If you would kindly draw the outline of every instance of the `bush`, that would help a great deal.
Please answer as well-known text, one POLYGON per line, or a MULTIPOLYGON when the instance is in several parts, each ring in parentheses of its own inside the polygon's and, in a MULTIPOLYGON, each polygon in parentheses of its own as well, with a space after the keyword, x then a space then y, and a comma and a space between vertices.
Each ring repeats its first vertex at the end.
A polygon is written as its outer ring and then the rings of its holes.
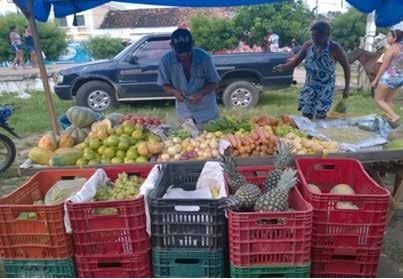
POLYGON ((124 47, 120 39, 108 37, 109 36, 99 36, 97 37, 93 37, 84 44, 84 47, 91 57, 98 60, 99 59, 109 59, 113 57, 121 51, 122 51, 124 47))
MULTIPOLYGON (((38 23, 40 41, 42 49, 48 59, 52 60, 56 60, 60 56, 67 46, 66 37, 65 33, 54 24, 52 23, 38 23)), ((24 26, 29 24, 23 15, 18 15, 14 13, 10 13, 5 15, 0 15, 0 61, 9 61, 13 59, 15 55, 11 49, 10 45, 9 34, 10 27, 14 25, 17 26, 18 31, 22 38, 23 39, 24 26)))

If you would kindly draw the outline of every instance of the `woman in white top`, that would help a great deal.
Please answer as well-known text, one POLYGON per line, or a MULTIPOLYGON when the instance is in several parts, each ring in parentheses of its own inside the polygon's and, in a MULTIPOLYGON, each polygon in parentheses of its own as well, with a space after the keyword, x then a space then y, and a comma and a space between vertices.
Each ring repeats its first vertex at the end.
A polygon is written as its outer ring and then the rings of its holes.
POLYGON ((18 33, 16 26, 11 26, 10 29, 10 42, 11 48, 15 54, 16 55, 14 60, 13 61, 12 65, 13 69, 17 69, 16 68, 17 63, 24 68, 24 54, 22 46, 21 37, 18 33))

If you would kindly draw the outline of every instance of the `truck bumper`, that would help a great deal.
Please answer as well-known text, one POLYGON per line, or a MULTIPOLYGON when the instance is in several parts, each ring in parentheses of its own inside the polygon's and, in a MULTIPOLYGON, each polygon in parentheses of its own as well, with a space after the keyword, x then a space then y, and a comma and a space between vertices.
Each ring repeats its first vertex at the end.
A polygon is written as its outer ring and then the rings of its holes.
POLYGON ((56 94, 60 99, 65 100, 71 100, 72 98, 71 90, 71 86, 69 85, 55 85, 54 88, 54 90, 56 94))

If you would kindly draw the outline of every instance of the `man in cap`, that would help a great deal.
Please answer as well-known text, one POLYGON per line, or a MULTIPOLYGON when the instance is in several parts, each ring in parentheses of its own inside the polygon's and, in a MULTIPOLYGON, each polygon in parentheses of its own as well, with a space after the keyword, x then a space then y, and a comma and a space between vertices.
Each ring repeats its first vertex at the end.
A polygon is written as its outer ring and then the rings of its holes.
POLYGON ((209 54, 203 50, 198 48, 194 48, 194 41, 189 30, 185 29, 178 29, 171 34, 171 46, 173 50, 164 55, 161 60, 159 66, 158 83, 168 95, 173 95, 176 99, 176 115, 178 119, 183 120, 192 119, 199 128, 202 128, 205 123, 211 120, 218 118, 218 110, 215 91, 217 89, 220 77, 209 54))

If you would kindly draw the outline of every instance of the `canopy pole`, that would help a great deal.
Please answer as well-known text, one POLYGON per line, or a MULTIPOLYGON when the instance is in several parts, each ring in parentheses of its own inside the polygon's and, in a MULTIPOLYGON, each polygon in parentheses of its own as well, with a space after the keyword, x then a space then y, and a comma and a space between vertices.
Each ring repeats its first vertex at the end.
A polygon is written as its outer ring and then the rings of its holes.
POLYGON ((28 19, 31 30, 32 35, 35 49, 37 62, 39 68, 44 90, 45 95, 46 99, 46 103, 48 110, 50 118, 52 130, 56 135, 60 135, 59 128, 57 121, 56 113, 51 91, 48 76, 42 54, 42 49, 40 44, 38 27, 35 18, 33 6, 33 0, 27 0, 26 3, 27 11, 24 12, 25 17, 28 19))

